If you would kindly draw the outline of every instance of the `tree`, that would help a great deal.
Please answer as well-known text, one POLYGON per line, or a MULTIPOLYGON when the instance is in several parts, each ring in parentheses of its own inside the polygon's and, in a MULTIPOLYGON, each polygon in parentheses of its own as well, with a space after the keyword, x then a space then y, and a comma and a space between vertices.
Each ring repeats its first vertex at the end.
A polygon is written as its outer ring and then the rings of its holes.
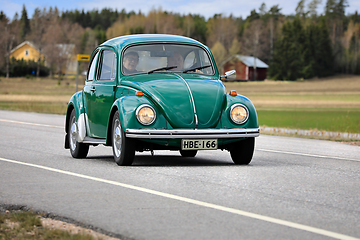
POLYGON ((5 13, 2 11, 0 11, 0 21, 3 21, 6 17, 5 13))
POLYGON ((27 12, 25 6, 26 5, 23 5, 22 16, 21 14, 20 23, 20 37, 22 41, 24 41, 26 37, 30 32, 31 31, 30 24, 30 20, 28 18, 27 12))
POLYGON ((267 8, 265 3, 262 3, 259 9, 259 15, 261 16, 265 16, 263 15, 267 14, 267 8))
POLYGON ((53 12, 51 8, 49 12, 45 12, 43 18, 46 18, 48 24, 45 27, 43 37, 42 47, 42 51, 45 55, 47 64, 50 70, 49 74, 51 78, 54 72, 58 72, 60 78, 61 69, 64 64, 64 57, 62 54, 63 49, 59 47, 59 44, 65 43, 66 36, 64 31, 63 31, 62 27, 65 21, 61 24, 57 9, 53 12))
POLYGON ((214 17, 209 19, 207 23, 207 28, 208 32, 207 43, 208 46, 212 47, 216 44, 215 43, 219 42, 226 48, 224 49, 228 49, 231 47, 233 39, 238 35, 238 30, 237 26, 236 21, 237 20, 232 17, 224 17, 220 14, 221 15, 214 15, 214 17))
POLYGON ((192 16, 194 26, 193 31, 189 36, 190 37, 196 39, 201 42, 204 43, 206 43, 207 39, 207 27, 206 23, 205 18, 199 15, 192 15, 191 18, 192 16))
POLYGON ((248 21, 252 21, 258 19, 260 19, 260 14, 255 11, 257 10, 253 9, 250 13, 250 14, 247 18, 246 20, 248 21))
POLYGON ((37 62, 37 67, 36 76, 39 77, 40 73, 40 66, 43 60, 41 57, 42 55, 45 42, 45 38, 44 37, 46 28, 48 21, 46 14, 46 8, 45 10, 44 8, 42 12, 39 8, 35 8, 32 20, 32 25, 31 29, 32 29, 31 37, 30 37, 33 42, 38 49, 39 53, 38 59, 37 62))
POLYGON ((234 38, 232 42, 232 44, 229 50, 229 56, 232 56, 240 53, 241 48, 241 44, 238 40, 237 38, 234 38))
POLYGON ((269 75, 273 78, 281 80, 295 80, 303 77, 303 73, 305 64, 304 59, 304 50, 305 34, 301 22, 299 18, 295 18, 292 22, 290 20, 284 24, 282 28, 282 37, 276 41, 274 51, 273 59, 271 63, 269 71, 269 75))
POLYGON ((347 54, 343 46, 342 40, 344 32, 345 9, 348 5, 346 0, 327 0, 325 8, 325 15, 326 19, 330 32, 330 36, 332 44, 332 47, 334 55, 335 66, 338 72, 346 72, 346 62, 344 65, 344 56, 347 54))
POLYGON ((265 50, 264 53, 265 57, 262 59, 269 63, 271 62, 274 50, 274 42, 279 34, 278 35, 279 28, 280 30, 283 23, 283 21, 284 17, 281 12, 281 8, 279 8, 279 5, 275 5, 270 8, 270 9, 267 14, 266 13, 264 17, 261 18, 267 23, 268 35, 269 48, 267 52, 265 50))
POLYGON ((268 36, 269 32, 265 25, 264 21, 260 19, 255 19, 257 20, 253 20, 245 30, 242 39, 242 47, 241 52, 244 54, 254 56, 255 58, 259 58, 263 60, 266 59, 267 61, 270 52, 269 50, 270 46, 269 41, 270 40, 268 36))
POLYGON ((360 22, 357 22, 355 17, 355 22, 354 20, 350 20, 350 22, 347 27, 347 30, 345 31, 343 40, 345 51, 345 59, 346 65, 345 69, 346 73, 360 74, 360 22))
POLYGON ((321 4, 321 1, 323 0, 312 0, 308 5, 308 12, 312 18, 315 18, 317 15, 317 10, 316 10, 319 4, 321 4))
POLYGON ((333 74, 333 58, 331 46, 331 43, 328 32, 327 27, 323 19, 318 25, 313 24, 309 25, 305 30, 306 40, 304 44, 304 68, 302 74, 304 78, 319 77, 325 77, 333 74))
POLYGON ((296 12, 296 16, 302 18, 304 20, 306 17, 308 13, 308 12, 305 11, 305 0, 300 0, 295 10, 296 12))
POLYGON ((301 23, 300 18, 295 18, 292 22, 290 21, 285 23, 282 29, 282 37, 276 41, 274 52, 273 60, 270 65, 269 74, 272 78, 283 80, 295 80, 300 78, 323 77, 333 74, 333 58, 330 38, 325 21, 322 17, 319 24, 314 23, 304 28, 301 23))
POLYGON ((211 49, 212 52, 215 59, 216 63, 219 69, 221 67, 226 59, 228 55, 227 51, 223 45, 218 41, 217 41, 211 49))
POLYGON ((5 55, 5 66, 6 78, 10 78, 10 57, 11 51, 16 44, 18 40, 19 36, 19 21, 17 18, 17 14, 14 18, 13 21, 9 22, 11 21, 4 15, 6 14, 1 14, 0 27, 0 32, 3 34, 0 34, 0 44, 2 48, 2 51, 5 55))
POLYGON ((94 29, 96 36, 97 41, 100 43, 102 43, 106 41, 107 39, 106 35, 106 31, 103 30, 101 26, 102 25, 97 25, 94 29))
POLYGON ((182 15, 175 14, 175 22, 176 28, 180 28, 184 35, 188 37, 193 38, 199 41, 204 43, 206 42, 207 34, 207 28, 205 18, 199 15, 195 15, 189 14, 181 16, 182 15))
POLYGON ((275 5, 271 7, 268 13, 268 14, 276 20, 278 20, 280 16, 282 16, 281 12, 281 8, 279 8, 279 5, 275 5))

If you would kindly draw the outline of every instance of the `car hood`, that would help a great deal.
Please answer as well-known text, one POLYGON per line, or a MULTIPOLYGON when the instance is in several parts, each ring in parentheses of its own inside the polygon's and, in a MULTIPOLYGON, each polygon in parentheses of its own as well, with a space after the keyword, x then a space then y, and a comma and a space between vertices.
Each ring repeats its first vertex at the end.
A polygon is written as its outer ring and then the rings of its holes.
POLYGON ((215 127, 220 119, 226 92, 225 88, 221 81, 214 77, 192 74, 158 73, 146 75, 146 77, 139 75, 128 77, 122 80, 121 84, 127 86, 143 91, 158 106, 173 128, 195 128, 195 110, 198 118, 198 128, 204 128, 215 127))

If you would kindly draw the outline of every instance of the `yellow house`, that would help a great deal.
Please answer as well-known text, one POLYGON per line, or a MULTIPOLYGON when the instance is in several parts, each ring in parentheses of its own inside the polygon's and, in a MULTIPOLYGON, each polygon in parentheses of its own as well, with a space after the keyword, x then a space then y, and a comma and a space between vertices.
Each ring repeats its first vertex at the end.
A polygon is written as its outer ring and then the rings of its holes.
MULTIPOLYGON (((19 45, 12 50, 10 54, 10 59, 13 57, 18 60, 24 59, 25 60, 32 60, 36 62, 38 61, 39 57, 39 51, 33 44, 28 41, 25 41, 19 45)), ((44 59, 44 57, 42 53, 41 55, 41 59, 44 59)))
MULTIPOLYGON (((61 74, 71 75, 75 75, 77 68, 77 60, 75 52, 75 44, 55 44, 58 52, 58 60, 56 65, 57 69, 54 70, 58 73, 60 69, 61 74)), ((10 60, 13 56, 17 61, 22 59, 26 61, 32 60, 37 62, 39 58, 39 50, 35 46, 35 45, 28 41, 24 41, 24 42, 20 44, 11 51, 10 56, 10 60)), ((41 59, 45 61, 45 56, 41 53, 41 59)), ((45 62, 45 66, 50 67, 49 63, 45 62)))

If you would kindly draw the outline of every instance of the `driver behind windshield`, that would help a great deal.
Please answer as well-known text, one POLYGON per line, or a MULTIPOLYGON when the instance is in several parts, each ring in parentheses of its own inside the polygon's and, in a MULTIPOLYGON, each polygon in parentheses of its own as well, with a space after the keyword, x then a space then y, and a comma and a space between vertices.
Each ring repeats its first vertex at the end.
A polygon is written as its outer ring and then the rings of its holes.
POLYGON ((139 56, 137 52, 129 52, 127 53, 126 53, 123 59, 123 65, 124 73, 127 74, 131 74, 139 72, 136 69, 137 66, 139 61, 139 56))

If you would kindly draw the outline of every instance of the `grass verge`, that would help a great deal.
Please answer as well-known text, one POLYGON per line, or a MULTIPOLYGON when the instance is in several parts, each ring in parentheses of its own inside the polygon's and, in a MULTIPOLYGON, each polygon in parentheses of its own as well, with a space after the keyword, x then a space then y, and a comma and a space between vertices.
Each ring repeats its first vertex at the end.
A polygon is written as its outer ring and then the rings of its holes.
POLYGON ((0 213, 0 239, 31 239, 38 240, 47 239, 70 240, 93 240, 98 239, 90 235, 79 233, 81 234, 71 234, 67 231, 64 231, 56 229, 49 229, 42 226, 42 222, 39 215, 32 212, 21 211, 17 211, 13 212, 8 211, 4 213, 0 213))

